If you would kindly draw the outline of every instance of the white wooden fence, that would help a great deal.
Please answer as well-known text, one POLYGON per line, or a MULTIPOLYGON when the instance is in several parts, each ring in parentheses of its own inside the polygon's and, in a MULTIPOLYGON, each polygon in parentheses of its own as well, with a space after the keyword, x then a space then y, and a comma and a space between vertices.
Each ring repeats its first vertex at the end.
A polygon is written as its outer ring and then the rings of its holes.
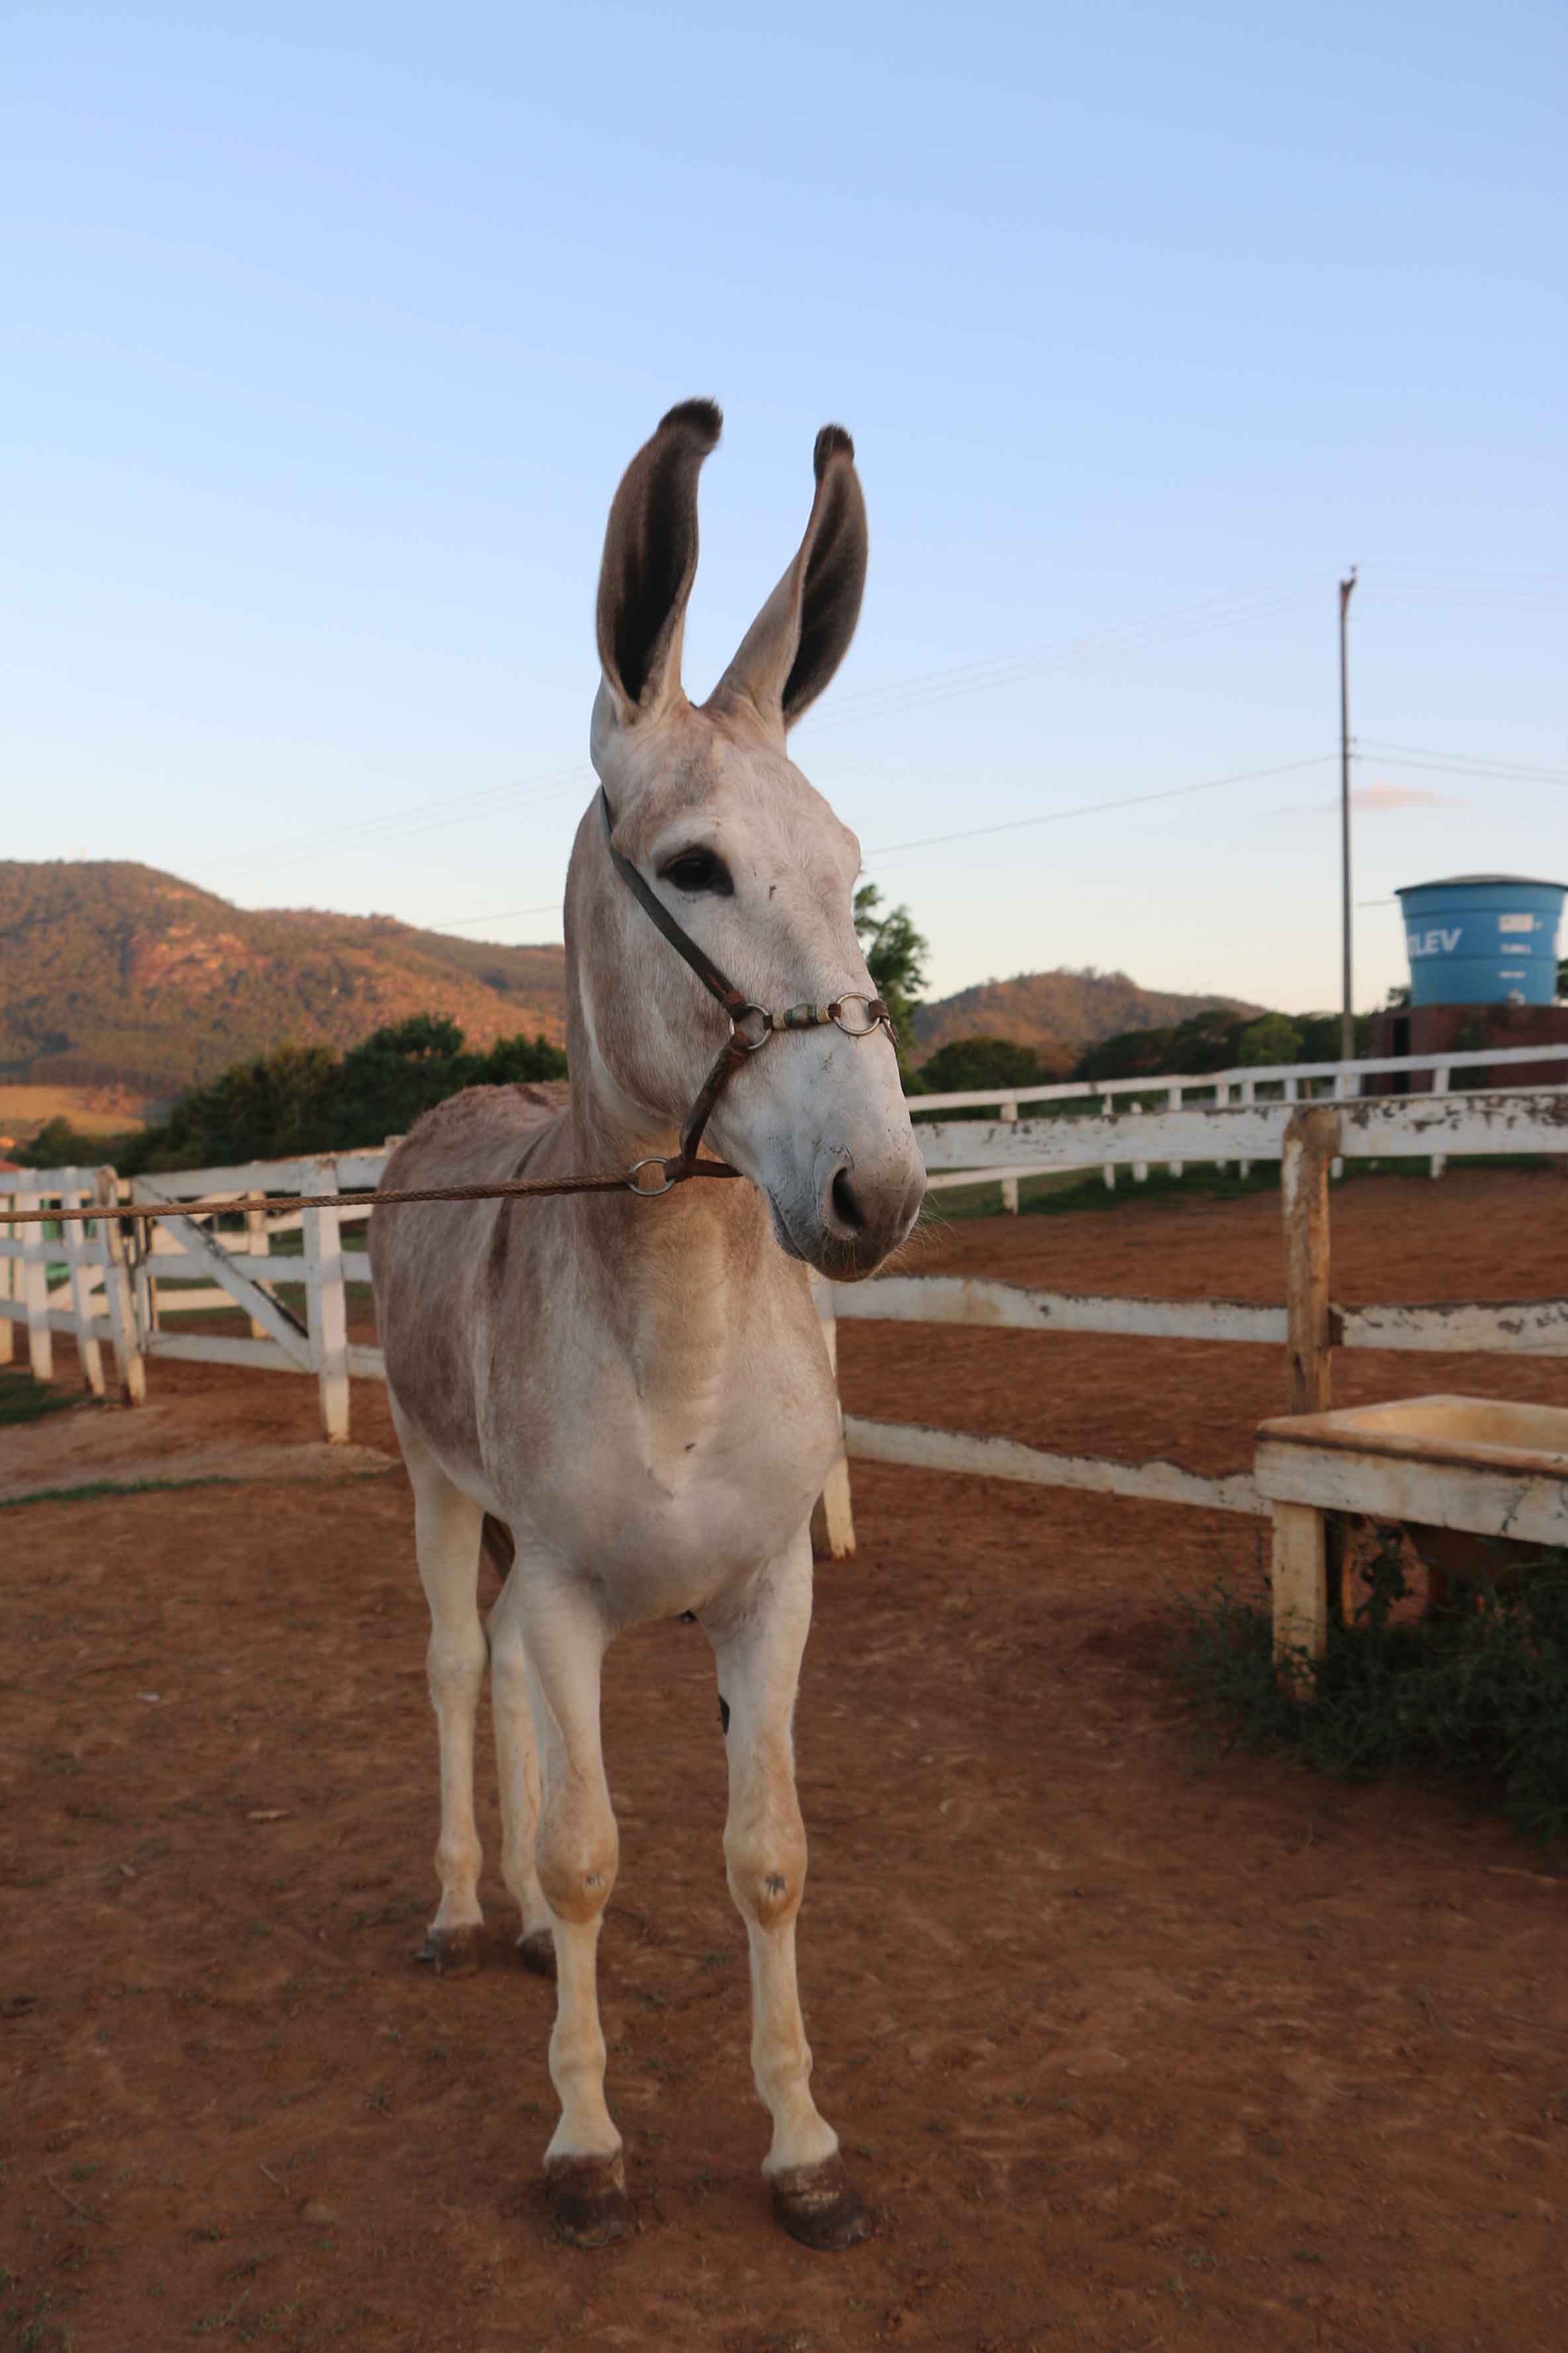
POLYGON ((133 1304, 121 1223, 110 1217, 64 1225, 55 1238, 41 1224, 12 1225, 3 1215, 7 1198, 16 1208, 74 1208, 117 1199, 114 1171, 69 1168, 52 1171, 0 1171, 0 1366, 13 1361, 18 1327, 26 1334, 28 1368, 34 1380, 47 1382, 53 1378, 53 1336, 65 1334, 76 1342, 82 1379, 93 1395, 104 1395, 103 1349, 106 1343, 113 1353, 121 1394, 130 1404, 142 1401, 145 1381, 134 1324, 133 1304))
MULTIPOLYGON (((1296 1410, 1321 1410, 1330 1401, 1333 1346, 1568 1355, 1568 1301, 1333 1307, 1329 1286, 1328 1172, 1340 1158, 1411 1159, 1449 1155, 1568 1156, 1568 1088, 1352 1098, 1308 1105, 1283 1090, 1274 1100, 1184 1103, 1181 1093, 1213 1082, 1173 1081, 1175 1102, 1155 1111, 1111 1100, 1091 1117, 920 1124, 915 1133, 932 1172, 985 1167, 1005 1180, 1028 1170, 1280 1159, 1289 1276, 1284 1305, 1076 1295, 943 1277, 889 1276, 860 1286, 820 1286, 819 1306, 833 1351, 836 1317, 1285 1345, 1296 1410)), ((369 1283, 368 1254, 343 1242, 367 1209, 268 1210, 267 1198, 374 1187, 386 1160, 381 1150, 117 1180, 112 1170, 0 1173, 0 1273, 11 1278, 0 1301, 0 1356, 24 1325, 34 1377, 49 1378, 49 1334, 75 1334, 89 1385, 100 1387, 100 1342, 111 1341, 127 1399, 140 1397, 142 1359, 169 1358, 311 1374, 319 1384, 323 1435, 347 1439, 352 1378, 385 1378, 380 1347, 348 1340, 349 1286, 369 1283), (94 1220, 69 1244, 35 1227, 5 1231, 5 1198, 20 1207, 99 1198, 153 1203, 227 1196, 226 1211, 197 1220, 184 1215, 142 1229, 129 1268, 114 1218, 94 1220), (243 1311, 249 1336, 179 1328, 179 1317, 219 1307, 243 1311), (66 1278, 49 1288, 49 1267, 59 1260, 66 1278)), ((1053 1454, 1012 1441, 846 1415, 847 1456, 1243 1512, 1263 1509, 1248 1472, 1211 1480, 1163 1461, 1132 1463, 1053 1454)), ((837 1472, 828 1508, 841 1532, 849 1528, 847 1485, 837 1472)))
MULTIPOLYGON (((1279 1066, 1240 1066, 1202 1076, 1149 1077, 1102 1082, 1060 1082, 1008 1089, 963 1091, 912 1098, 920 1126, 931 1111, 973 1110, 996 1105, 1002 1124, 1017 1123, 1020 1105, 1098 1104, 1107 1115, 1127 1102, 1139 1108, 1160 1102, 1171 1111, 1194 1107, 1194 1098, 1215 1109, 1235 1103, 1308 1101, 1363 1096, 1368 1077, 1414 1073, 1423 1093, 1447 1094, 1456 1072, 1502 1068, 1527 1082, 1529 1065, 1568 1061, 1568 1041, 1523 1048, 1279 1066)), ((1059 1159, 1036 1165, 957 1167, 949 1163, 931 1176, 931 1190, 998 1184, 1003 1209, 1017 1215, 1019 1181, 1060 1172, 1059 1159)), ((1100 1163, 1107 1187, 1114 1188, 1119 1163, 1109 1155, 1100 1163)), ((1134 1159, 1131 1169, 1134 1183, 1147 1180, 1149 1163, 1134 1159)), ((1447 1155, 1433 1153, 1430 1174, 1441 1176, 1447 1155)), ((1171 1174, 1180 1176, 1183 1165, 1179 1158, 1171 1164, 1171 1174)))
MULTIPOLYGON (((1116 1166, 1141 1160, 1281 1159, 1288 1298, 1279 1308, 1222 1300, 1174 1301, 1028 1292, 995 1282, 896 1276, 835 1291, 837 1316, 1286 1345, 1293 1411, 1322 1411, 1331 1403, 1331 1349, 1340 1346, 1448 1352, 1499 1351, 1568 1356, 1568 1300, 1335 1308, 1330 1291, 1329 1172, 1340 1158, 1419 1158, 1432 1154, 1568 1155, 1568 1088, 1492 1094, 1360 1098, 1307 1106, 1292 1101, 1109 1112, 1098 1122, 998 1123, 977 1133, 966 1124, 921 1132, 929 1166, 976 1165, 982 1147, 1002 1164, 1081 1167, 1091 1144, 1116 1166)), ((1162 1460, 1138 1463, 1052 1454, 1009 1440, 867 1420, 849 1412, 844 1421, 848 1456, 1247 1513, 1267 1512, 1249 1472, 1208 1480, 1162 1460)))
POLYGON ((380 1348, 351 1345, 348 1339, 348 1286, 371 1281, 367 1251, 344 1247, 345 1229, 368 1220, 369 1208, 268 1209, 268 1196, 328 1195, 378 1184, 388 1153, 385 1145, 376 1150, 136 1177, 124 1188, 131 1202, 147 1205, 227 1198, 228 1218, 176 1216, 143 1227, 134 1271, 137 1324, 146 1356, 309 1373, 320 1383, 322 1433, 332 1443, 350 1435, 350 1377, 384 1377, 380 1348), (249 1318, 248 1337, 178 1328, 174 1317, 237 1307, 249 1318))

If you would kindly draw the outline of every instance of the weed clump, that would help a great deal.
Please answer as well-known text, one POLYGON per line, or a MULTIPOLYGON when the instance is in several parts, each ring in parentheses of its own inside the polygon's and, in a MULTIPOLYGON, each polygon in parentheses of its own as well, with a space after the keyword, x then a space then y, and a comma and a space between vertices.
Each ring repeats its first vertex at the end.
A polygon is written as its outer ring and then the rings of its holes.
POLYGON ((1221 1574, 1201 1593, 1176 1600, 1173 1666, 1178 1681, 1230 1749, 1279 1751, 1341 1780, 1366 1779, 1400 1767, 1433 1767, 1500 1805, 1519 1834, 1544 1842, 1568 1834, 1568 1552, 1553 1550, 1454 1584, 1444 1607, 1408 1623, 1399 1614, 1413 1595, 1399 1530, 1384 1531, 1351 1623, 1331 1612, 1325 1657, 1298 1660, 1304 1704, 1284 1692, 1273 1660, 1271 1615, 1267 1582, 1247 1588, 1221 1574))

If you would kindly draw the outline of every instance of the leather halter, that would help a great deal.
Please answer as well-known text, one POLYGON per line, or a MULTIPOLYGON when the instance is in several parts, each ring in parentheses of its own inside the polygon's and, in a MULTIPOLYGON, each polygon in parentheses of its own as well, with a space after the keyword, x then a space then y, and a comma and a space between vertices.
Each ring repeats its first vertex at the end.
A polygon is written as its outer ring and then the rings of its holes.
POLYGON ((616 848, 613 839, 614 814, 602 785, 599 798, 608 851, 616 871, 660 932, 726 1012, 731 1027, 729 1037, 703 1082, 680 1130, 679 1155, 668 1159, 655 1157, 635 1163, 626 1178, 630 1189, 643 1198, 654 1198, 695 1175, 738 1176, 743 1173, 719 1160, 698 1160, 698 1145, 720 1097, 735 1071, 779 1032, 834 1025, 851 1037, 868 1036, 880 1028, 893 1040, 892 1015, 881 998, 848 993, 823 1005, 801 1003, 776 1014, 748 1001, 685 931, 637 868, 616 848), (659 1171, 664 1182, 643 1187, 634 1180, 649 1167, 659 1171))

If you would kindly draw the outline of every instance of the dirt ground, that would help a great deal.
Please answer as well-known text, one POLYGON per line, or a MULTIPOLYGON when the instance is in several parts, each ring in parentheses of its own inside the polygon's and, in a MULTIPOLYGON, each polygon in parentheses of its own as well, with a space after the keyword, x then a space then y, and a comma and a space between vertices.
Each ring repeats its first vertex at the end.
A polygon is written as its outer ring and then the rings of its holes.
MULTIPOLYGON (((802 1799, 814 1845, 800 1949, 819 2097, 878 2215, 875 2240, 842 2257, 814 2256, 774 2233, 758 2172, 767 2132, 749 2090, 745 1946, 721 1874, 723 1768, 708 1646, 692 1627, 651 1626, 611 1651, 604 1712, 623 1855, 601 1972, 612 2105, 626 2135, 639 2234, 596 2256, 552 2242, 537 2184, 551 2119, 548 1988, 510 1967, 490 1774, 480 1773, 493 1953, 479 1976, 434 1982, 410 1961, 432 1901, 437 1780, 406 1493, 400 1472, 280 1478, 268 1452, 262 1479, 0 1510, 6 1629, 2 1663, 0 2344, 139 2353, 208 2334, 244 2343, 468 2353, 621 2347, 764 2353, 893 2344, 1001 2353, 1079 2345, 1131 2353, 1558 2349, 1568 2342, 1568 1862, 1414 1779, 1347 1791, 1271 1762, 1206 1757, 1163 1667, 1164 1594, 1258 1556, 1254 1521, 858 1465, 858 1556, 823 1570, 797 1723, 802 1799)), ((1247 1461, 1254 1421, 1282 1405, 1279 1351, 854 1324, 840 1333, 844 1394, 855 1410, 1218 1471, 1247 1461)), ((1562 1176, 1453 1172, 1440 1183, 1366 1180, 1335 1196, 1335 1294, 1345 1301, 1568 1293, 1562 1176)), ((1279 1297, 1277 1199, 960 1224, 922 1240, 914 1264, 1068 1289, 1279 1297)), ((156 1365, 160 1429, 141 1466, 173 1478, 196 1449, 309 1448, 315 1400, 303 1380, 156 1365)), ((1458 1388, 1568 1404, 1561 1363, 1364 1355, 1337 1359, 1342 1398, 1458 1388)), ((384 1396, 355 1385, 355 1441, 391 1445, 384 1396)), ((59 1425, 119 1419, 87 1409, 31 1426, 40 1465, 59 1425)))

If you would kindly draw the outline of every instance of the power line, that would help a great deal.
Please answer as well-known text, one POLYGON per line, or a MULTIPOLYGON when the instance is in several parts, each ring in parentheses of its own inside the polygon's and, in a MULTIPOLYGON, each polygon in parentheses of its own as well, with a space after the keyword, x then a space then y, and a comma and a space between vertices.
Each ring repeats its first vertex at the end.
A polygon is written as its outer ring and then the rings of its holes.
POLYGON ((1334 763, 1339 754, 1329 754, 1254 771, 1237 773, 1180 786, 1044 812, 1033 816, 882 847, 866 854, 868 861, 907 850, 940 846, 1055 822, 1179 798, 1237 784, 1263 780, 1334 763))
MULTIPOLYGON (((866 853, 867 862, 902 852, 958 842, 1074 818, 1181 798, 1236 785, 1269 779, 1331 764, 1339 755, 1331 754, 1247 772, 1238 772, 1175 787, 1037 813, 1032 816, 883 846, 866 853)), ((434 931, 450 931, 473 923, 510 920, 558 910, 557 901, 532 907, 447 920, 421 927, 434 931)))
POLYGON ((249 876, 274 871, 317 858, 321 842, 357 842, 400 833, 414 834, 497 814, 510 804, 523 809, 580 791, 592 773, 581 763, 569 770, 556 770, 552 776, 475 791, 434 810, 428 801, 313 834, 309 847, 290 849, 287 855, 258 864, 254 855, 206 871, 218 877, 231 871, 249 876))
POLYGON ((516 920, 541 913, 560 913, 563 901, 558 897, 551 902, 527 908, 495 912, 489 913, 431 923, 416 927, 432 932, 448 932, 478 923, 516 920))
MULTIPOLYGON (((1101 660, 1129 658, 1173 642, 1273 617, 1304 601, 1304 584, 1289 582, 1244 592, 1233 592, 1080 635, 883 684, 836 698, 828 715, 814 722, 814 733, 931 705, 965 694, 1002 689, 1035 677, 1101 660)), ((525 808, 566 797, 587 780, 587 770, 580 765, 540 777, 479 788, 434 808, 428 800, 313 833, 309 847, 300 847, 297 834, 205 870, 215 880, 233 872, 250 878, 317 860, 322 843, 356 843, 424 832, 481 819, 510 807, 525 808)))
POLYGON ((1172 642, 1272 617, 1304 603, 1306 590, 1296 583, 1279 587, 1208 599, 1134 623, 1037 648, 1026 649, 863 691, 859 695, 837 696, 826 715, 816 723, 816 733, 950 700, 955 696, 1005 688, 1033 678, 1108 659, 1129 658, 1172 642))
POLYGON ((1397 765, 1440 769, 1453 774, 1507 776, 1521 782, 1568 783, 1568 769, 1554 769, 1541 765, 1439 751, 1426 747, 1405 745, 1381 739, 1358 737, 1356 741, 1361 749, 1374 752, 1397 765))

